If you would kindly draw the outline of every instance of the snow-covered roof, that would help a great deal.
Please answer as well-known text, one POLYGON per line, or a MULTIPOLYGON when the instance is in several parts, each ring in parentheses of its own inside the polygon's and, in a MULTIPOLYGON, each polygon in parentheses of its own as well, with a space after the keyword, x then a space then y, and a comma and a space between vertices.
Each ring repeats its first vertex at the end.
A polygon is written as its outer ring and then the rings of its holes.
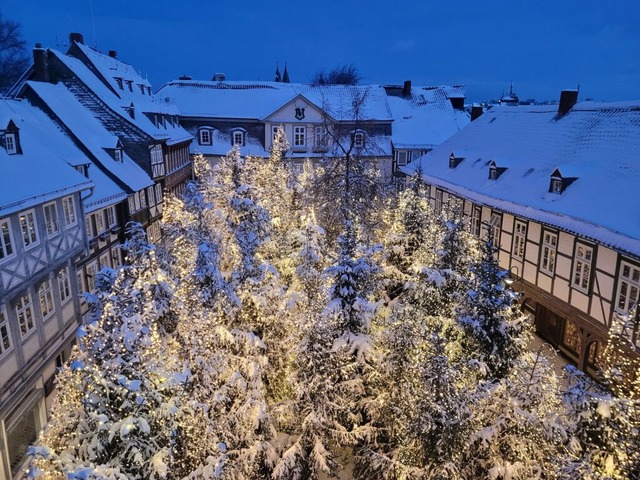
POLYGON ((412 167, 421 162, 428 182, 508 212, 555 226, 620 250, 640 256, 640 212, 635 205, 640 177, 640 101, 611 103, 579 103, 564 116, 557 117, 557 106, 542 106, 494 107, 418 161, 412 162, 412 167), (564 176, 577 178, 561 193, 549 193, 551 175, 557 168, 564 176), (495 180, 488 180, 489 163, 492 159, 500 167, 509 167, 495 180), (454 168, 449 168, 449 155, 465 158, 454 168))
POLYGON ((9 155, 5 148, 0 147, 0 170, 2 180, 0 186, 0 217, 67 195, 90 188, 94 184, 66 162, 81 161, 83 154, 74 145, 43 112, 33 107, 26 101, 2 99, 0 103, 0 129, 5 129, 11 120, 18 129, 21 153, 9 155))
POLYGON ((176 105, 169 102, 159 101, 155 96, 142 93, 137 85, 144 83, 146 87, 148 83, 130 65, 108 56, 79 43, 74 43, 92 63, 101 76, 106 80, 113 91, 106 86, 102 79, 80 60, 52 49, 48 50, 77 75, 79 79, 115 112, 128 122, 133 124, 147 134, 157 140, 165 140, 169 143, 176 143, 188 140, 192 138, 180 125, 167 123, 163 126, 156 126, 146 114, 179 115, 176 105), (123 78, 123 89, 120 89, 116 78, 123 78), (128 110, 133 106, 135 114, 133 118, 129 115, 128 110), (127 81, 132 81, 132 92, 128 88, 127 81))
POLYGON ((353 101, 357 98, 365 98, 364 105, 360 112, 360 120, 373 121, 393 121, 383 86, 378 85, 356 86, 335 85, 319 86, 291 83, 273 82, 209 81, 175 80, 162 87, 155 95, 166 102, 175 102, 182 115, 190 117, 251 119, 264 119, 300 94, 319 108, 324 110, 336 120, 353 120, 353 101))
POLYGON ((464 88, 460 86, 456 87, 442 86, 438 87, 413 87, 409 96, 405 97, 401 96, 389 95, 387 99, 394 119, 392 136, 394 147, 400 149, 428 150, 441 143, 467 125, 470 121, 468 113, 454 109, 449 99, 453 96, 459 96, 464 97, 464 88))
POLYGON ((28 85, 41 100, 46 104, 73 134, 95 157, 100 164, 89 169, 89 175, 93 180, 95 174, 96 192, 91 201, 95 202, 102 198, 110 198, 117 194, 125 198, 127 194, 111 178, 117 178, 132 191, 138 191, 149 186, 154 183, 147 173, 139 166, 123 151, 121 163, 110 156, 105 149, 113 149, 117 144, 118 139, 103 127, 101 123, 85 108, 78 101, 68 90, 64 85, 38 82, 27 82, 28 85))

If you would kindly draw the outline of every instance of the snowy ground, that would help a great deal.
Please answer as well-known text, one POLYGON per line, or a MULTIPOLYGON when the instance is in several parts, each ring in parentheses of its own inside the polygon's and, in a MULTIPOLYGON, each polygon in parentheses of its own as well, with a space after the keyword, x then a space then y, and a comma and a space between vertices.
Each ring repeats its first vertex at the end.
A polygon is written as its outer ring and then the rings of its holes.
POLYGON ((551 363, 553 365, 555 373, 560 377, 562 377, 564 367, 568 365, 568 361, 562 356, 549 344, 538 336, 534 334, 532 337, 530 344, 531 351, 538 352, 541 348, 541 351, 551 363))

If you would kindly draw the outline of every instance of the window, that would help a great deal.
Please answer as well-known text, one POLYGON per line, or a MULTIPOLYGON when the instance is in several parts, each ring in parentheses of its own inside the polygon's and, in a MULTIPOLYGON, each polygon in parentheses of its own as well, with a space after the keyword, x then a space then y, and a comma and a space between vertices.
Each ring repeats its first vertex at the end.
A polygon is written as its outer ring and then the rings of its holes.
POLYGON ((210 129, 200 129, 199 132, 199 143, 202 145, 211 145, 212 143, 212 133, 210 129))
POLYGON ((557 235, 553 233, 549 232, 544 232, 543 239, 542 249, 542 253, 541 270, 549 274, 553 275, 555 270, 555 265, 557 246, 557 235))
POLYGON ((526 242, 526 234, 527 224, 521 221, 517 220, 515 221, 514 230, 513 242, 512 257, 522 260, 524 259, 525 248, 526 242))
POLYGON ((111 266, 110 261, 110 257, 109 252, 104 252, 106 253, 101 254, 99 258, 100 268, 108 267, 110 268, 111 266))
POLYGON ((21 336, 23 337, 33 330, 35 325, 34 320, 33 310, 30 297, 28 293, 19 296, 16 305, 16 312, 20 328, 21 336))
POLYGON ((135 211, 139 211, 141 209, 140 194, 139 192, 135 192, 133 196, 134 198, 134 203, 135 211))
POLYGON ((11 341, 8 320, 4 306, 0 306, 0 357, 9 350, 11 349, 11 341))
POLYGON ((95 237, 95 232, 93 226, 93 224, 92 215, 86 215, 85 218, 85 222, 87 237, 90 239, 94 237, 95 237))
POLYGON ((95 219, 95 225, 96 229, 95 231, 96 235, 101 233, 105 231, 104 215, 102 210, 99 211, 93 215, 95 219))
POLYGON ((439 189, 436 189, 435 200, 435 213, 439 215, 442 211, 443 199, 443 191, 439 189))
POLYGON ((412 152, 408 151, 397 151, 396 154, 397 162, 398 166, 404 166, 411 162, 412 156, 412 152))
POLYGON ((473 205, 472 208, 471 213, 470 228, 470 232, 476 236, 480 237, 481 225, 481 207, 473 205))
POLYGON ((37 244, 38 240, 35 221, 35 215, 33 210, 21 213, 19 219, 21 227, 23 238, 24 245, 28 248, 37 244))
POLYGON ((302 126, 294 126, 294 147, 302 147, 306 146, 306 127, 302 126))
POLYGON ((57 276, 58 286, 61 302, 62 304, 71 297, 71 288, 69 274, 68 269, 69 268, 65 267, 58 272, 57 276))
POLYGON ((364 132, 356 132, 355 131, 353 140, 355 149, 356 148, 360 148, 364 147, 365 137, 364 132))
POLYGON ((0 261, 13 255, 14 251, 12 244, 11 232, 10 225, 8 217, 7 219, 0 220, 0 261))
POLYGON ((244 146, 244 131, 240 130, 234 130, 230 133, 232 134, 232 145, 244 146))
POLYGON ((74 204, 73 197, 69 196, 62 199, 63 211, 66 226, 76 225, 77 221, 74 204))
POLYGON ((114 268, 116 268, 122 264, 121 257, 121 250, 119 245, 115 246, 110 249, 111 263, 114 268))
POLYGON ((576 288, 585 292, 588 291, 590 285, 591 267, 593 253, 593 249, 591 247, 578 243, 576 245, 572 285, 576 288))
POLYGON ((279 130, 282 129, 283 137, 284 135, 284 128, 280 126, 272 126, 272 132, 273 136, 272 137, 272 141, 275 141, 277 137, 278 133, 279 130))
POLYGON ((59 232, 58 219, 56 204, 54 203, 50 203, 45 205, 44 204, 45 225, 48 236, 51 237, 59 232))
POLYGON ((154 191, 154 187, 153 186, 147 188, 147 195, 149 200, 149 204, 150 206, 154 206, 156 204, 154 191))
POLYGON ((115 148, 114 155, 115 161, 122 163, 123 159, 123 154, 122 149, 118 148, 116 150, 115 148))
POLYGON ((316 148, 326 148, 328 145, 328 134, 326 128, 323 126, 315 126, 315 144, 316 148))
POLYGON ((155 185, 155 190, 156 204, 158 204, 162 203, 162 187, 159 183, 155 185))
POLYGON ((161 145, 155 145, 150 148, 150 154, 152 169, 152 173, 154 179, 165 174, 164 159, 161 145))
POLYGON ((132 92, 133 90, 132 86, 133 84, 132 80, 126 80, 126 85, 127 83, 128 90, 132 92))
POLYGON ((615 309, 621 313, 625 314, 637 306, 640 289, 640 267, 623 261, 621 265, 618 282, 618 291, 615 309))
POLYGON ((99 270, 98 263, 95 259, 94 261, 90 262, 86 267, 87 287, 89 292, 93 292, 95 285, 95 278, 99 270))
POLYGON ((14 133, 6 133, 5 136, 5 144, 6 150, 8 154, 16 154, 17 152, 17 145, 15 135, 14 133))
POLYGON ((498 171, 496 167, 490 167, 489 172, 489 179, 492 180, 497 180, 498 176, 498 171))
MULTIPOLYGON (((77 284, 79 292, 85 292, 85 287, 83 271, 80 269, 76 271, 77 279, 77 284)), ((84 299, 84 295, 81 296, 81 301, 85 300, 84 299)))
POLYGON ((47 279, 39 286, 38 293, 42 315, 45 319, 51 315, 54 311, 54 307, 52 289, 51 283, 49 279, 47 279))
POLYGON ((147 206, 147 201, 145 192, 145 188, 138 193, 138 194, 140 198, 140 202, 141 208, 146 208, 147 206))
POLYGON ((138 86, 143 96, 145 93, 145 86, 142 84, 138 84, 138 86))
POLYGON ((494 246, 498 247, 500 246, 501 228, 501 222, 502 218, 500 214, 495 212, 492 212, 490 217, 489 226, 491 234, 492 239, 494 246))
POLYGON ((115 77, 115 79, 119 88, 122 89, 123 89, 123 79, 119 77, 115 77))
POLYGON ((116 225, 117 221, 116 219, 115 208, 114 206, 111 206, 105 209, 107 221, 107 227, 110 228, 116 225))
POLYGON ((551 181, 551 192, 554 193, 561 193, 562 191, 562 186, 563 184, 562 179, 556 178, 552 178, 551 181))

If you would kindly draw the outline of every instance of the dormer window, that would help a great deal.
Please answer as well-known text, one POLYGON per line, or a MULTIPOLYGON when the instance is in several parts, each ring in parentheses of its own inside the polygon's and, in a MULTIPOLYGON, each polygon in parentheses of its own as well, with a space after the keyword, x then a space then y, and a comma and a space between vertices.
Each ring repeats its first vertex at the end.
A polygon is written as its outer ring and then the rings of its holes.
POLYGON ((353 146, 356 148, 363 148, 365 144, 365 133, 362 131, 355 131, 353 135, 353 146))
POLYGON ((133 92, 133 81, 131 80, 126 80, 126 83, 129 91, 133 92))
POLYGON ((491 180, 496 180, 508 169, 505 167, 498 167, 495 161, 492 160, 489 164, 489 177, 487 177, 491 180))
POLYGON ((403 150, 399 150, 397 151, 396 152, 396 159, 398 166, 405 166, 412 161, 412 152, 410 151, 403 150))
POLYGON ((551 175, 550 180, 549 192, 552 193, 559 194, 563 193, 566 188, 578 178, 576 177, 564 177, 561 173, 559 169, 555 169, 551 175))
POLYGON ((145 93, 145 86, 142 84, 138 84, 138 86, 143 96, 145 93))
POLYGON ((115 80, 119 88, 122 90, 124 89, 123 86, 123 79, 119 77, 115 77, 115 80))
POLYGON ((16 154, 17 152, 16 135, 13 133, 8 133, 6 134, 5 135, 5 144, 6 150, 8 154, 16 154))
POLYGON ((212 145, 213 136, 212 135, 212 129, 210 128, 202 128, 200 129, 199 130, 199 144, 202 145, 212 145))
POLYGON ((150 97, 152 95, 151 91, 151 87, 149 86, 145 87, 147 88, 147 93, 150 97))
POLYGON ((122 163, 123 161, 123 152, 121 148, 116 148, 114 152, 114 157, 117 162, 122 163))
POLYGON ((240 128, 237 128, 232 130, 231 135, 232 145, 244 146, 245 144, 245 130, 240 128))
POLYGON ((135 108, 133 103, 131 103, 129 107, 125 107, 125 109, 129 115, 132 119, 135 119, 135 108))
POLYGON ((80 164, 82 165, 77 165, 73 167, 80 173, 87 178, 88 178, 88 170, 89 164, 80 164))
POLYGON ((453 152, 452 152, 449 158, 449 168, 451 169, 455 169, 464 159, 464 157, 456 157, 453 152))

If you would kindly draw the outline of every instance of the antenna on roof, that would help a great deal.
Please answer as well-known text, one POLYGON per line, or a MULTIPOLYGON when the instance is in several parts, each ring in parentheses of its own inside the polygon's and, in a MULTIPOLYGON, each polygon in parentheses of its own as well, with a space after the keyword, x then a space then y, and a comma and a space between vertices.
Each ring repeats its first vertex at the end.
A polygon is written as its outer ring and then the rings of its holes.
POLYGON ((93 8, 93 4, 92 0, 89 0, 91 16, 92 29, 94 49, 97 49, 96 33, 95 28, 95 22, 93 8))

